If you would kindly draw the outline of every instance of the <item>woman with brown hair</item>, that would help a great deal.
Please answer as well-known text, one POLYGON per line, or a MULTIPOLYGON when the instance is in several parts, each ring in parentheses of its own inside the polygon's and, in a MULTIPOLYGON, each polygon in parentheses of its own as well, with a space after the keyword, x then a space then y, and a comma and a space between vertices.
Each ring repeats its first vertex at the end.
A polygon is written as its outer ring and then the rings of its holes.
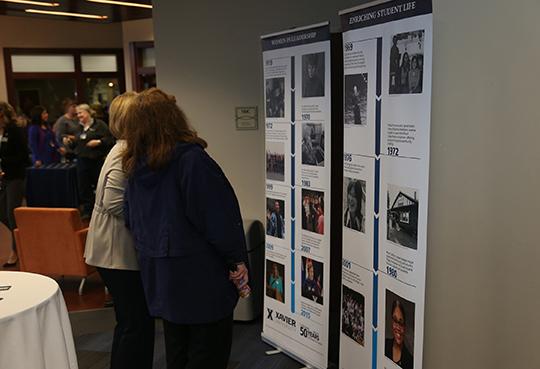
POLYGON ((154 319, 150 316, 146 302, 140 273, 130 232, 124 225, 123 208, 123 197, 126 178, 122 166, 120 154, 125 147, 124 135, 126 123, 125 116, 137 94, 133 92, 127 92, 113 99, 110 108, 110 131, 119 139, 107 157, 100 174, 96 191, 96 199, 87 238, 85 252, 86 263, 97 267, 99 274, 114 297, 114 307, 117 324, 114 331, 110 365, 110 369, 129 368, 152 368, 155 330, 154 319))
POLYGON ((167 368, 227 368, 232 342, 233 311, 237 303, 239 292, 248 282, 247 253, 241 214, 235 193, 220 167, 204 150, 207 145, 189 125, 185 116, 173 97, 155 88, 139 93, 126 114, 126 148, 122 155, 124 167, 128 177, 124 194, 124 214, 126 225, 130 228, 140 268, 146 297, 151 315, 163 318, 167 363, 167 368), (239 282, 237 287, 232 281, 239 282))
POLYGON ((14 110, 8 103, 0 100, 0 181, 0 221, 12 232, 12 249, 7 261, 3 266, 8 267, 15 266, 18 260, 16 245, 13 232, 17 227, 14 215, 14 209, 21 206, 25 192, 25 182, 26 168, 29 164, 29 154, 27 141, 22 130, 17 124, 18 120, 14 110))
MULTIPOLYGON (((55 126, 56 135, 58 143, 63 143, 63 138, 66 137, 71 140, 75 140, 75 135, 78 129, 79 125, 79 121, 77 117, 76 106, 77 108, 77 102, 71 99, 67 98, 62 102, 62 106, 65 112, 66 113, 57 119, 55 126)), ((71 161, 76 157, 75 152, 74 154, 73 149, 66 145, 66 160, 71 161)))

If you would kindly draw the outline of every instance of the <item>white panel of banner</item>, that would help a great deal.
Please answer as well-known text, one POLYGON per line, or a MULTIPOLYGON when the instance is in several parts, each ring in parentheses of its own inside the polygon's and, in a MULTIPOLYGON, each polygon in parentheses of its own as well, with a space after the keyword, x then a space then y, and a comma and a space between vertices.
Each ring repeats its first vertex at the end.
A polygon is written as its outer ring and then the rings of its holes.
POLYGON ((340 368, 422 368, 428 196, 432 50, 432 0, 398 1, 376 2, 340 13, 343 33, 344 77, 344 120, 343 257, 340 368))
POLYGON ((266 178, 266 253, 265 272, 266 290, 264 303, 265 309, 262 339, 310 367, 326 368, 328 363, 330 230, 330 32, 328 23, 311 26, 261 37, 263 53, 265 94, 266 178))

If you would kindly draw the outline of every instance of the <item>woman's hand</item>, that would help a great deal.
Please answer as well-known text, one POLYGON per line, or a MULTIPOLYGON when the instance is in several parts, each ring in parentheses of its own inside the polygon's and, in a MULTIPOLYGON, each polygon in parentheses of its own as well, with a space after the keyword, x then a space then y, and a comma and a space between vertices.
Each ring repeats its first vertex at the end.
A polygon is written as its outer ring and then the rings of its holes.
MULTIPOLYGON (((68 137, 72 137, 70 136, 67 137, 63 137, 63 144, 66 146, 71 146, 72 142, 72 139, 68 137)), ((73 138, 74 140, 74 137, 73 138)))
POLYGON ((87 144, 88 147, 96 147, 101 145, 101 140, 95 139, 94 140, 90 140, 87 144))
POLYGON ((229 275, 229 280, 239 282, 243 280, 243 282, 238 285, 237 286, 238 290, 242 289, 248 282, 249 281, 248 270, 246 267, 244 263, 237 265, 237 272, 233 273, 229 275))
POLYGON ((66 151, 67 150, 63 147, 61 147, 60 146, 59 151, 61 155, 65 155, 66 151))
POLYGON ((39 160, 37 160, 34 165, 34 166, 38 167, 42 165, 42 162, 39 160))

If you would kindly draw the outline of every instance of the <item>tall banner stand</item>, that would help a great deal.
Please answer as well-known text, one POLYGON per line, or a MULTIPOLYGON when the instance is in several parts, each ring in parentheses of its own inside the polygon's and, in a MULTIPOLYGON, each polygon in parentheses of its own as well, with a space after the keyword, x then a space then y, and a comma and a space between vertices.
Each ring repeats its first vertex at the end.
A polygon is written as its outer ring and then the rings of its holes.
POLYGON ((266 166, 266 244, 264 317, 262 339, 297 360, 313 368, 326 368, 328 364, 330 287, 330 221, 331 217, 330 154, 331 150, 330 39, 329 23, 323 23, 261 37, 264 66, 265 104, 266 166))
POLYGON ((342 293, 340 355, 340 368, 421 369, 422 365, 424 318, 428 193, 433 24, 431 0, 380 1, 340 12, 343 35, 344 95, 344 140, 342 293))

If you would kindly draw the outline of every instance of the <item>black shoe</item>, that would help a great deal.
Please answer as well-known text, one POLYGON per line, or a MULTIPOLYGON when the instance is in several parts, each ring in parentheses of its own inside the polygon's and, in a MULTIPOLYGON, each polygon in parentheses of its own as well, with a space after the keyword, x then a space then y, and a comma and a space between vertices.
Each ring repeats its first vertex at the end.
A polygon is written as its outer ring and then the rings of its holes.
POLYGON ((3 266, 4 268, 16 266, 18 262, 18 258, 15 262, 11 263, 7 262, 3 264, 3 266))

